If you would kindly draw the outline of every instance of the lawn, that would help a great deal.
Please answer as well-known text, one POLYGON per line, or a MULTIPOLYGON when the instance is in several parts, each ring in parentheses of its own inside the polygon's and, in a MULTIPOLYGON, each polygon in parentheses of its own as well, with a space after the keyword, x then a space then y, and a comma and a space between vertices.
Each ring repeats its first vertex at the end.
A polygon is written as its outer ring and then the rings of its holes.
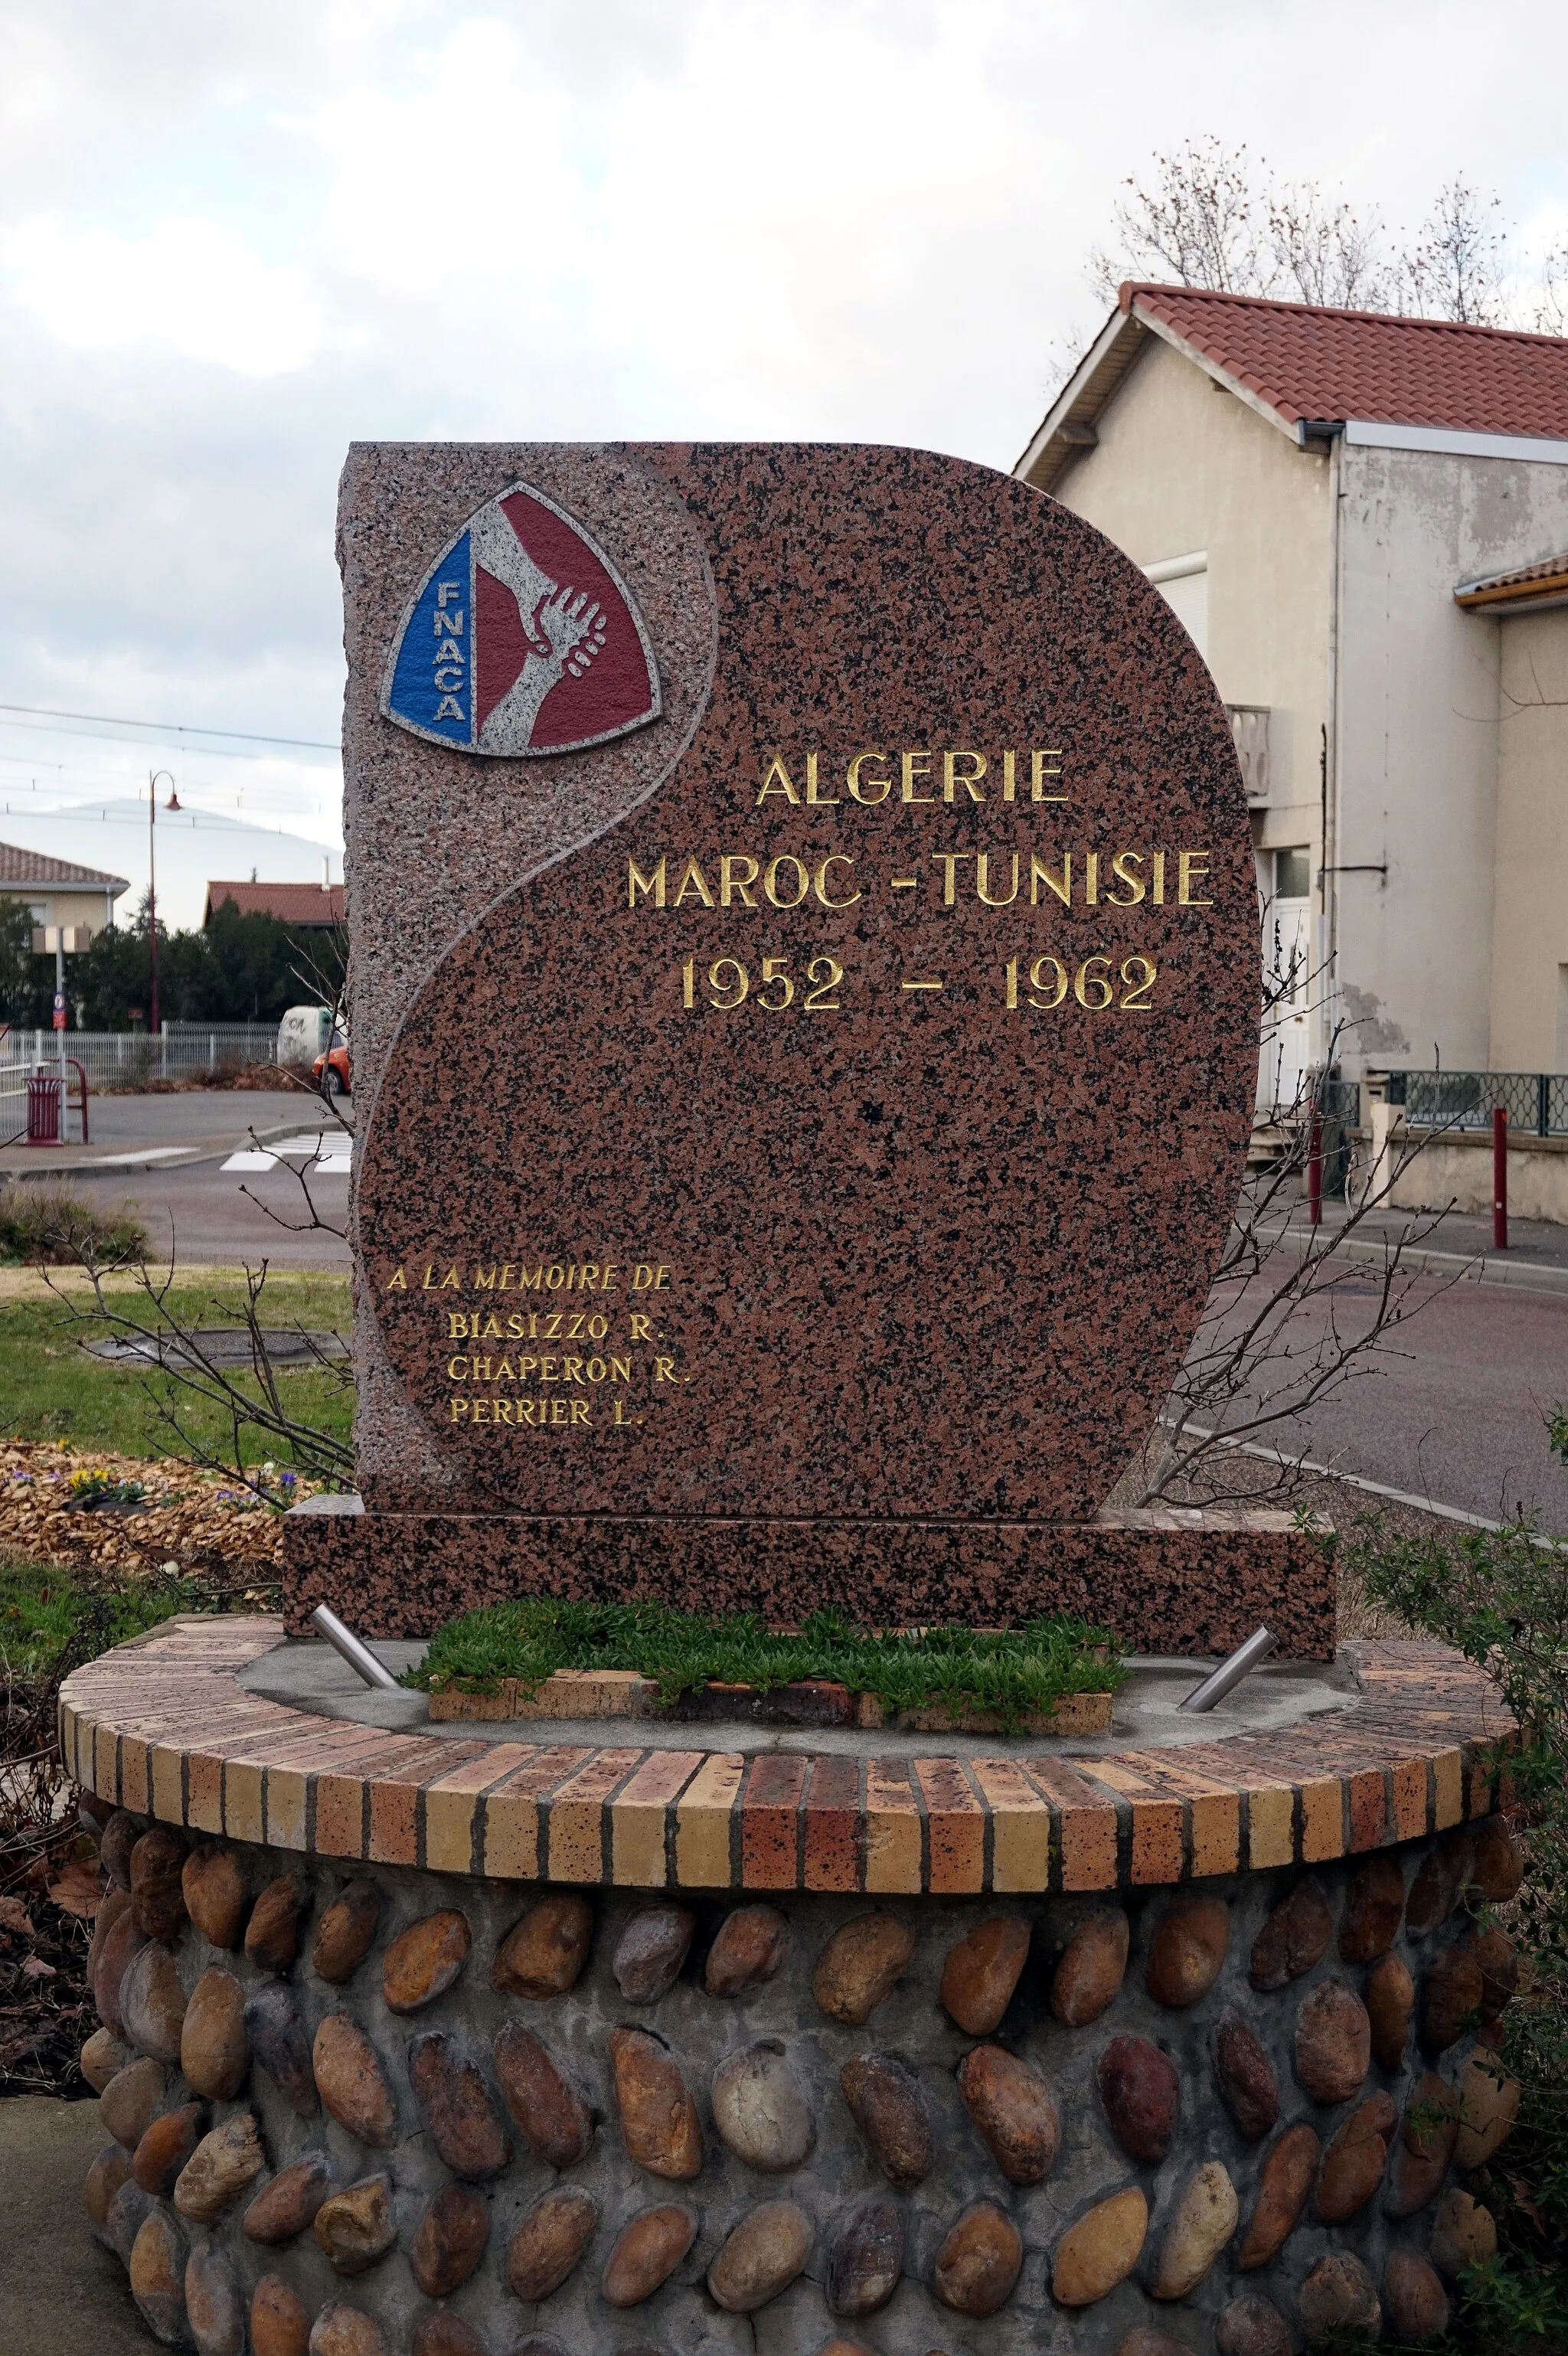
MULTIPOLYGON (((216 1448, 229 1444, 228 1419, 163 1371, 95 1360, 80 1346, 103 1330, 90 1293, 76 1286, 55 1296, 0 1300, 0 1436, 21 1440, 60 1442, 73 1450, 155 1459, 184 1452, 159 1409, 172 1402, 193 1439, 216 1448)), ((347 1332, 349 1315, 348 1280, 333 1273, 269 1275, 263 1297, 262 1321, 266 1326, 347 1332)), ((160 1315, 144 1298, 118 1286, 110 1297, 115 1308, 149 1324, 174 1321, 187 1326, 234 1326, 243 1323, 244 1282, 238 1273, 170 1290, 160 1315)), ((307 1365, 278 1372, 279 1393, 294 1419, 347 1442, 352 1416, 352 1389, 341 1376, 307 1365)), ((254 1456, 287 1460, 287 1445, 255 1433, 254 1456)), ((254 1378, 246 1375, 243 1387, 254 1396, 254 1378)))

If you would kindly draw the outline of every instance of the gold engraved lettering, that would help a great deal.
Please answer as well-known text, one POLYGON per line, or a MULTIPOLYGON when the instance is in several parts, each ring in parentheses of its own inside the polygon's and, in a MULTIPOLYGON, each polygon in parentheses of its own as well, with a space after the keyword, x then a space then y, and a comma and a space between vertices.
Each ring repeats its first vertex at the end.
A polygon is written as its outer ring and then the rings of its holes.
POLYGON ((553 1383, 560 1379, 555 1370, 558 1361, 553 1358, 543 1358, 539 1361, 538 1378, 541 1383, 553 1383))
POLYGON ((807 991, 802 1002, 802 1012, 840 1011, 839 1001, 826 994, 837 989, 844 978, 844 968, 831 957, 822 956, 812 960, 807 967, 807 980, 816 986, 807 991))
POLYGON ((834 864, 840 863, 850 869, 854 863, 853 859, 844 854, 832 854, 823 860, 817 867, 814 879, 814 888, 816 898, 823 906, 832 909, 843 909, 859 902, 864 896, 858 887, 847 898, 836 899, 830 896, 827 887, 828 869, 834 864))
POLYGON ((1143 864, 1142 855, 1129 851, 1116 852, 1111 862, 1113 875, 1128 888, 1125 893, 1108 892, 1105 896, 1108 904, 1121 905, 1135 905, 1144 901, 1147 888, 1142 878, 1129 871, 1143 864))
POLYGON ((497 1424, 504 1423, 508 1425, 512 1423, 512 1403, 504 1399, 496 1399, 490 1402, 492 1420, 497 1424))
POLYGON ((1047 795, 1043 789, 1046 778, 1057 778, 1061 774, 1059 767, 1046 768, 1047 762, 1061 762, 1061 750, 1031 751, 1031 801, 1039 802, 1064 803, 1069 798, 1060 794, 1047 795))
POLYGON ((581 1385, 583 1361, 580 1356, 565 1355, 560 1362, 562 1371, 560 1379, 563 1382, 575 1382, 581 1385))
POLYGON ((394 1272, 384 1289, 389 1290, 407 1290, 406 1277, 400 1265, 394 1272))
POLYGON ((1129 987, 1120 1001, 1120 1010, 1151 1013, 1150 995, 1157 977, 1157 968, 1153 960, 1138 954, 1125 960, 1120 969, 1121 980, 1129 987))
POLYGON ((847 776, 848 788, 851 798, 865 806, 874 806, 885 800, 891 788, 892 781, 890 776, 862 777, 862 764, 870 761, 880 761, 888 756, 879 751, 868 750, 856 755, 848 763, 847 776), (880 791, 871 791, 872 787, 880 787, 880 791))
POLYGON ((485 1322, 482 1332, 479 1325, 479 1319, 476 1312, 472 1331, 476 1338, 502 1338, 499 1322, 496 1315, 492 1312, 485 1322))
POLYGON ((514 1263, 506 1263, 501 1266, 498 1290, 504 1291, 510 1288, 511 1280, 516 1271, 514 1263))
POLYGON ((806 784, 805 801, 808 807, 838 807, 837 796, 822 797, 818 792, 818 754, 813 750, 806 755, 806 784))
POLYGON ((449 1360, 447 1369, 449 1380, 456 1382, 466 1379, 467 1372, 467 1361, 463 1355, 457 1355, 449 1360))
POLYGON ((1039 905, 1040 894, 1039 887, 1043 884, 1066 906, 1071 906, 1072 875, 1072 855, 1064 853, 1060 878, 1036 855, 1031 855, 1029 905, 1039 905))
POLYGON ((623 1357, 612 1355, 609 1363, 611 1379, 630 1383, 632 1377, 632 1366, 630 1357, 623 1357))
POLYGON ((1084 902, 1087 906, 1096 905, 1098 901, 1098 852, 1091 851, 1085 854, 1084 862, 1085 880, 1084 884, 1084 902))
POLYGON ((933 862, 945 868, 942 905, 951 907, 955 905, 955 870, 958 860, 975 858, 976 854, 970 852, 954 853, 932 853, 933 862))
POLYGON ((521 1313, 514 1311, 507 1315, 507 1332, 508 1339, 518 1339, 525 1338, 527 1329, 521 1313))
POLYGON ((904 803, 934 803, 939 798, 934 794, 920 794, 914 791, 915 782, 929 779, 934 754, 928 750, 906 750, 901 754, 901 798, 904 803))
POLYGON ((1029 1004, 1043 1011, 1051 1011, 1060 1007, 1065 998, 1069 984, 1067 969, 1058 958, 1047 956, 1036 958, 1031 964, 1029 976, 1030 992, 1051 992, 1045 996, 1029 996, 1029 1004), (1050 982, 1046 979, 1048 969, 1054 979, 1050 982))
POLYGON ((683 905, 688 894, 699 900, 705 907, 713 908, 716 904, 696 857, 688 857, 672 904, 677 909, 683 905))
POLYGON ((1003 754, 1003 779, 1002 800, 1008 804, 1016 801, 1017 773, 1017 751, 1008 750, 1003 754))
POLYGON ((1074 978, 1074 993, 1080 1004, 1091 1011, 1102 1011, 1111 1004, 1113 993, 1108 976, 1109 960, 1104 955, 1096 955, 1083 961, 1079 967, 1074 978), (1106 971, 1095 972, 1093 968, 1104 968, 1106 971))
POLYGON ((433 1269, 432 1265, 427 1264, 424 1272, 421 1289, 431 1289, 433 1273, 433 1269))
POLYGON ((630 1417, 624 1412, 624 1402, 617 1397, 613 1402, 613 1424, 617 1426, 624 1426, 641 1423, 641 1419, 630 1417))
POLYGON ((466 1419, 469 1411, 470 1402, 466 1399, 453 1397, 450 1403, 452 1422, 456 1423, 466 1419))
POLYGON ((1194 895, 1189 887, 1193 882, 1207 878, 1209 871, 1209 854, 1205 851, 1184 851, 1179 852, 1179 905, 1211 905, 1213 902, 1194 895))
POLYGON ((489 1420, 489 1401, 475 1400, 470 1403, 470 1420, 475 1424, 480 1424, 489 1420))
POLYGON ((1155 905, 1165 905, 1166 852, 1162 850, 1155 851, 1152 855, 1153 884, 1152 897, 1155 905))
POLYGON ((448 1312, 448 1340, 467 1339, 469 1331, 467 1312, 448 1312))
POLYGON ((600 1290, 607 1292, 615 1289, 615 1280, 621 1272, 619 1265, 606 1263, 603 1268, 600 1290))
POLYGON ((675 1359, 671 1356, 656 1355, 654 1363, 655 1379, 656 1383, 675 1383, 688 1379, 677 1375, 675 1359))
POLYGON ((453 1265, 442 1280, 439 1289, 462 1289, 461 1276, 457 1268, 453 1265))
POLYGON ((639 891, 645 898, 650 898, 656 907, 662 908, 667 905, 667 861, 661 857, 650 875, 645 875, 634 859, 628 858, 628 905, 636 907, 639 891))
POLYGON ((763 887, 770 903, 777 908, 787 909, 799 906, 805 898, 810 888, 810 873, 805 863, 794 855, 784 854, 774 858, 769 862, 763 877, 763 887), (785 865, 793 868, 799 880, 799 887, 793 897, 783 897, 780 887, 780 872, 785 865))
POLYGON ((795 992, 794 984, 787 975, 787 958, 764 958, 762 962, 762 987, 758 991, 757 1003, 768 1011, 782 1011, 793 1001, 795 992), (762 992, 770 988, 781 991, 783 995, 770 999, 762 992))
POLYGON ((544 1275, 542 1266, 537 1266, 531 1273, 524 1268, 518 1270, 518 1289, 540 1290, 544 1275))
POLYGON ((947 750, 943 754, 943 799, 949 804, 955 803, 957 789, 961 787, 966 790, 972 802, 982 803, 987 799, 978 781, 986 776, 987 766, 987 756, 980 752, 947 750), (970 764, 966 770, 960 770, 959 763, 970 764))
POLYGON ((775 755, 770 763, 757 797, 757 806, 761 806, 772 793, 781 794, 790 804, 798 806, 800 798, 781 756, 775 755))
POLYGON ((712 997, 712 1002, 719 1011, 735 1011, 747 998, 749 988, 749 978, 745 969, 735 958, 720 958, 709 968, 708 980, 712 997), (720 977, 728 968, 736 978, 732 982, 721 980, 720 977), (722 997, 718 993, 733 991, 733 996, 722 997))
POLYGON ((495 1289, 497 1270, 494 1265, 487 1270, 476 1266, 473 1271, 472 1282, 475 1289, 495 1289))
POLYGON ((734 904, 754 910, 758 905, 748 888, 757 881, 761 866, 756 860, 743 855, 723 855, 720 859, 720 904, 726 908, 734 904))
POLYGON ((571 1401, 571 1419, 572 1425, 588 1425, 592 1419, 589 1403, 585 1401, 571 1401))
POLYGON ((1011 855, 1012 880, 1011 892, 1005 897, 993 897, 988 889, 989 878, 988 874, 989 854, 981 851, 976 858, 976 890, 979 900, 986 905, 998 907, 1011 905, 1017 899, 1019 887, 1019 857, 1016 852, 1011 855))
POLYGON ((654 1337, 651 1318, 645 1313, 631 1312, 629 1320, 630 1329, 630 1340, 635 1341, 652 1341, 654 1337))
POLYGON ((547 1316, 544 1338, 548 1340, 558 1338, 562 1321, 561 1312, 551 1312, 547 1316))

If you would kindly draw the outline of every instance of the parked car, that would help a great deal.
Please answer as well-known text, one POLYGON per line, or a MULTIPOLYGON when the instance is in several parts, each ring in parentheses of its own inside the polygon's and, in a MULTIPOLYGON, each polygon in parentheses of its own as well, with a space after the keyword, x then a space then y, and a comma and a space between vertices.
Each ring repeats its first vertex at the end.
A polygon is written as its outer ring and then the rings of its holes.
POLYGON ((316 1057, 312 1067, 313 1076, 318 1087, 324 1087, 329 1098, 351 1095, 349 1055, 347 1035, 341 1028, 335 1032, 330 1048, 316 1057))

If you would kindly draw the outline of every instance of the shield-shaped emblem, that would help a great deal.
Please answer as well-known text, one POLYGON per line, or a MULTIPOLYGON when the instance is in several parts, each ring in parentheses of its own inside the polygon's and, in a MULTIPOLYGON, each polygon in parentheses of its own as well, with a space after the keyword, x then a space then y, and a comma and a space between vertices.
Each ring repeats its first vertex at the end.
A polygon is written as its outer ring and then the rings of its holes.
POLYGON ((660 679, 648 632, 631 593, 610 557, 578 520, 533 486, 518 483, 481 507, 437 559, 410 605, 389 662, 380 708, 387 718, 421 736, 472 753, 516 758, 576 751, 619 737, 660 716, 660 679))

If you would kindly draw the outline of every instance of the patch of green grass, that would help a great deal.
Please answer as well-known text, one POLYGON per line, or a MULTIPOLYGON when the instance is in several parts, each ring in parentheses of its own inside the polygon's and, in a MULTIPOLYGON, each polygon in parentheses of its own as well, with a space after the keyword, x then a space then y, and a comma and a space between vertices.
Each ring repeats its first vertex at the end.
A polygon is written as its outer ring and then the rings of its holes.
MULTIPOLYGON (((0 1412, 5 1438, 59 1442, 80 1450, 150 1459, 187 1452, 158 1412, 161 1405, 171 1406, 194 1440, 220 1453, 228 1446, 230 1425, 219 1407, 202 1400, 165 1370, 96 1359, 80 1344, 112 1331, 93 1316, 91 1296, 75 1291, 63 1298, 0 1302, 0 1412)), ((267 1326, 347 1331, 348 1280, 326 1273, 268 1278, 261 1304, 267 1326)), ((294 1420, 347 1442, 352 1417, 352 1389, 341 1374, 307 1365, 278 1369, 279 1392, 294 1420)), ((171 1289, 160 1315, 143 1294, 114 1292, 113 1306, 150 1325, 176 1321, 187 1327, 239 1325, 244 1323, 244 1286, 233 1283, 171 1289)), ((285 1460, 287 1447, 275 1438, 255 1434, 254 1456, 285 1460)), ((255 1396, 254 1377, 235 1374, 240 1387, 255 1396)))
POLYGON ((913 1634, 890 1634, 857 1627, 834 1611, 813 1613, 797 1635, 773 1634, 753 1613, 712 1618, 654 1604, 600 1606, 533 1599, 470 1612, 443 1627, 405 1682, 430 1689, 455 1683, 462 1689, 494 1692, 501 1679, 513 1677, 532 1690, 560 1668, 630 1670, 656 1682, 665 1706, 709 1680, 767 1689, 807 1679, 829 1679, 879 1697, 887 1714, 941 1703, 952 1709, 999 1711, 1008 1728, 1072 1693, 1114 1691, 1127 1676, 1109 1633, 1074 1618, 1038 1619, 1015 1631, 986 1633, 954 1625, 913 1634))
POLYGON ((88 1583, 57 1565, 38 1565, 22 1559, 0 1558, 0 1680, 10 1686, 47 1676, 64 1655, 87 1659, 181 1613, 211 1611, 215 1598, 211 1580, 157 1573, 88 1583))

